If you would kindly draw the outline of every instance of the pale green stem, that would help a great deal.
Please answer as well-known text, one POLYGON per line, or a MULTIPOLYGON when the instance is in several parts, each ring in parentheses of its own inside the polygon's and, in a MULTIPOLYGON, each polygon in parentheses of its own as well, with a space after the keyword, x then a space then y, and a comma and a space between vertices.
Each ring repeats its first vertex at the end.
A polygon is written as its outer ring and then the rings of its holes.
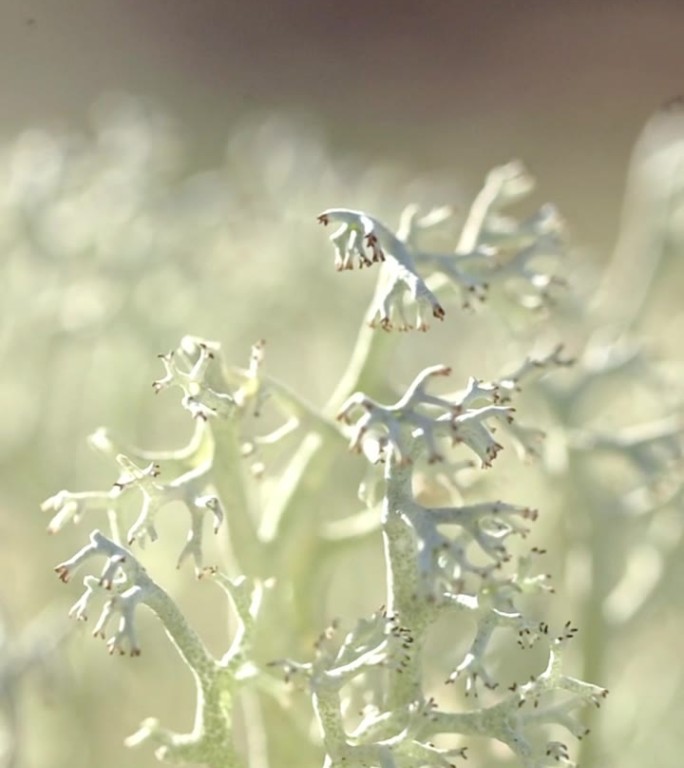
POLYGON ((594 309, 611 323, 626 328, 634 326, 643 315, 649 302, 653 300, 652 291, 658 275, 663 269, 668 243, 668 231, 680 200, 684 167, 684 117, 679 110, 670 114, 660 111, 648 122, 636 146, 630 164, 619 236, 613 255, 606 269, 594 303, 594 309))
MULTIPOLYGON (((386 489, 383 507, 383 535, 387 577, 387 611, 390 616, 397 616, 400 624, 410 630, 413 642, 407 652, 405 664, 401 669, 390 672, 387 705, 388 710, 402 710, 413 702, 423 700, 421 658, 427 628, 434 619, 437 607, 421 597, 417 565, 415 536, 404 518, 403 513, 407 506, 414 505, 412 489, 412 463, 400 463, 388 456, 385 469, 386 489)), ((419 452, 418 444, 411 442, 408 456, 414 461, 419 452)))
POLYGON ((251 577, 269 575, 264 572, 268 565, 264 561, 264 548, 258 537, 256 520, 246 481, 244 459, 242 455, 237 421, 233 418, 223 420, 215 419, 210 423, 214 440, 214 455, 211 474, 211 479, 216 488, 224 508, 229 530, 229 543, 233 558, 239 572, 251 577))

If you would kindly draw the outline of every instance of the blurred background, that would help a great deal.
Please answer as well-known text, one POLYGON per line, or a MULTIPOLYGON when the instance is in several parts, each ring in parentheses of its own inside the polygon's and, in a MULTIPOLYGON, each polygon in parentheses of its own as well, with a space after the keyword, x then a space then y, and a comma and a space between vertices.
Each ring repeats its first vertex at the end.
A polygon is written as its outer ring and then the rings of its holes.
MULTIPOLYGON (((113 470, 87 448, 84 437, 105 424, 124 440, 158 449, 183 443, 191 428, 171 397, 153 401, 150 384, 160 373, 155 354, 171 349, 185 332, 218 339, 230 361, 246 365, 253 340, 268 338, 268 369, 316 403, 323 403, 343 369, 372 289, 370 278, 335 274, 327 234, 316 225, 316 214, 328 207, 364 208, 394 225, 405 204, 450 205, 465 211, 490 167, 520 157, 539 181, 532 205, 553 200, 568 222, 575 255, 595 270, 608 258, 617 240, 631 149, 651 113, 684 90, 684 4, 675 0, 427 2, 341 3, 126 0, 1 0, 0 5, 0 338, 4 362, 0 380, 0 605, 4 618, 0 649, 5 658, 60 641, 63 615, 76 594, 58 584, 51 569, 84 543, 88 523, 49 539, 39 503, 57 490, 108 487, 113 470)), ((192 708, 158 703, 154 685, 188 693, 192 686, 152 621, 147 643, 160 651, 133 672, 81 635, 66 645, 66 661, 37 663, 3 706, 4 718, 18 736, 17 753, 4 756, 8 767, 155 765, 150 751, 124 752, 121 742, 150 713, 172 727, 188 728, 192 708)), ((599 764, 680 766, 675 724, 682 712, 681 667, 673 643, 681 634, 681 574, 663 604, 662 636, 635 633, 621 649, 626 659, 654 640, 665 642, 663 659, 632 663, 630 697, 648 678, 669 686, 667 711, 653 714, 663 731, 638 732, 628 757, 599 764)), ((480 346, 461 359, 460 375, 494 376, 509 358, 480 346)), ((410 347, 420 364, 457 355, 440 333, 428 348, 410 347)), ((160 558, 159 567, 182 598, 194 585, 160 558)), ((398 363, 408 382, 417 366, 408 351, 398 363)), ((675 284, 665 312, 674 319, 680 310, 675 284)), ((676 332, 662 343, 676 348, 676 332)))

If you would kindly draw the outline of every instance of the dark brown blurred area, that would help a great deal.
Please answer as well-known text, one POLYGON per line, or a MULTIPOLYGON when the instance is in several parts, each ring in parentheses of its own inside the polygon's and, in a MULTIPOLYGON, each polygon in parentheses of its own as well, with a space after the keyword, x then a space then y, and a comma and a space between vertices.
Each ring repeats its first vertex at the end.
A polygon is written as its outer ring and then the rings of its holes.
POLYGON ((246 113, 299 112, 320 120, 337 150, 359 149, 376 159, 407 164, 421 171, 446 170, 473 186, 488 166, 519 156, 543 179, 544 194, 562 207, 580 240, 602 250, 612 243, 630 147, 647 117, 660 103, 684 90, 682 41, 684 3, 674 0, 591 2, 570 0, 332 3, 291 0, 284 2, 236 2, 232 0, 58 0, 4 1, 0 33, 4 64, 0 71, 0 135, 9 136, 30 125, 78 124, 101 93, 121 90, 153 100, 180 122, 202 164, 217 157, 234 121, 246 113))

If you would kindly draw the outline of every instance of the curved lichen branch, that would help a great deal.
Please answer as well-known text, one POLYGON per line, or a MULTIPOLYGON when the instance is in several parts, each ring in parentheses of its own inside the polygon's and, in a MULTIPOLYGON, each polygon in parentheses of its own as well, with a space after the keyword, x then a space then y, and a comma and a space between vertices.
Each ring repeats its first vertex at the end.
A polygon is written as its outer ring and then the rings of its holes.
POLYGON ((500 210, 517 202, 530 194, 535 186, 535 181, 522 162, 515 160, 493 168, 486 177, 484 185, 473 202, 462 230, 457 249, 458 253, 468 253, 474 251, 487 237, 491 229, 499 229, 496 225, 500 220, 500 210))
POLYGON ((435 207, 423 212, 418 204, 411 203, 402 210, 396 234, 399 240, 404 242, 412 248, 417 248, 421 240, 426 234, 437 233, 453 227, 456 216, 456 211, 453 206, 445 205, 435 207))
POLYGON ((180 448, 163 450, 150 450, 125 444, 114 437, 107 428, 100 427, 88 436, 87 440, 89 447, 101 454, 113 459, 120 454, 125 454, 134 464, 143 465, 153 463, 159 466, 165 476, 177 476, 196 468, 210 460, 212 450, 210 429, 204 420, 199 419, 195 421, 193 434, 187 443, 180 448))
MULTIPOLYGON (((489 419, 511 418, 512 408, 493 404, 477 408, 468 408, 464 405, 468 400, 468 392, 461 398, 450 400, 426 393, 426 385, 432 378, 450 375, 450 368, 441 364, 423 370, 394 405, 384 406, 362 393, 355 393, 342 405, 337 418, 347 424, 353 425, 350 446, 355 451, 362 451, 364 439, 378 435, 400 464, 410 462, 408 444, 416 438, 424 445, 429 463, 441 462, 444 458, 438 442, 445 439, 453 445, 462 442, 477 454, 485 466, 489 466, 501 447, 486 424, 489 419), (362 414, 354 422, 354 415, 358 413, 362 414)), ((487 393, 483 388, 477 395, 484 398, 488 393, 493 401, 494 390, 487 393)))
POLYGON ((156 516, 163 507, 173 501, 182 501, 191 515, 191 525, 186 544, 178 560, 179 567, 188 555, 192 555, 197 569, 202 567, 202 550, 201 546, 202 524, 205 513, 209 511, 214 519, 214 532, 217 532, 224 518, 221 503, 216 495, 206 493, 207 479, 207 467, 200 467, 177 478, 168 483, 161 483, 156 480, 158 473, 158 465, 151 465, 145 470, 141 470, 123 455, 116 458, 126 471, 114 486, 122 493, 137 488, 143 498, 140 514, 128 531, 127 540, 129 544, 137 540, 144 542, 148 537, 151 541, 157 540, 156 516))
POLYGON ((609 692, 603 688, 562 674, 562 651, 574 633, 568 623, 561 634, 550 641, 548 662, 545 670, 522 685, 511 685, 505 698, 493 706, 465 713, 438 712, 425 726, 431 734, 457 732, 477 734, 497 739, 508 745, 526 768, 541 768, 558 765, 575 766, 569 755, 569 749, 563 742, 545 739, 548 726, 560 726, 577 739, 583 739, 588 733, 579 716, 583 708, 589 705, 599 707, 609 692))
POLYGON ((539 209, 529 216, 521 220, 495 212, 491 213, 487 220, 484 233, 487 241, 490 245, 502 244, 506 247, 523 247, 529 244, 541 236, 548 235, 554 235, 560 238, 565 236, 567 231, 566 223, 555 205, 546 202, 539 209))
POLYGON ((496 399, 502 403, 510 402, 516 394, 520 392, 522 383, 527 383, 551 370, 569 367, 575 364, 575 359, 565 354, 564 344, 557 344, 548 353, 538 356, 528 356, 518 366, 489 385, 494 387, 496 391, 496 399))
POLYGON ((105 512, 111 509, 115 509, 117 505, 118 490, 114 488, 109 491, 95 491, 71 492, 64 489, 45 500, 41 505, 41 511, 50 512, 52 516, 47 528, 48 532, 55 533, 62 529, 70 520, 77 524, 86 513, 105 512))
POLYGON ((97 595, 110 594, 110 599, 96 628, 96 634, 103 634, 110 620, 117 614, 120 618, 117 630, 108 642, 109 651, 139 655, 140 648, 136 638, 135 621, 136 609, 139 604, 145 604, 156 613, 188 662, 202 670, 210 662, 211 658, 196 634, 192 631, 170 596, 149 577, 146 570, 135 556, 127 549, 119 545, 96 530, 90 535, 90 542, 72 557, 54 568, 62 582, 68 582, 75 571, 94 558, 106 557, 104 568, 99 577, 85 577, 86 592, 72 609, 72 615, 81 620, 86 620, 91 601, 97 595))
MULTIPOLYGON (((461 593, 472 575, 486 580, 487 589, 492 590, 495 583, 492 577, 511 557, 507 547, 508 538, 515 535, 525 537, 529 530, 527 523, 536 519, 537 512, 530 508, 497 501, 458 507, 425 508, 411 499, 405 499, 401 506, 401 517, 409 526, 415 541, 415 555, 420 587, 420 596, 432 600, 448 600, 456 585, 461 593), (448 525, 448 533, 440 529, 448 525)), ((499 604, 498 608, 505 611, 514 610, 512 606, 499 604)))
POLYGON ((287 420, 268 433, 256 435, 249 445, 250 449, 273 445, 294 432, 300 427, 317 431, 338 434, 337 426, 321 414, 319 409, 292 390, 287 385, 264 372, 265 341, 262 339, 252 346, 249 366, 245 368, 230 366, 225 368, 226 379, 233 389, 233 398, 241 416, 245 415, 251 409, 253 417, 259 417, 266 402, 273 405, 278 414, 287 420))
MULTIPOLYGON (((556 276, 532 264, 563 255, 565 225, 555 206, 547 203, 530 216, 521 220, 501 213, 501 209, 528 195, 534 187, 534 182, 521 163, 513 162, 494 169, 488 176, 484 187, 470 209, 454 254, 442 254, 416 249, 416 262, 421 269, 428 269, 439 274, 450 283, 459 286, 464 297, 464 306, 468 307, 472 299, 485 301, 490 289, 497 284, 511 284, 517 282, 542 298, 550 285, 561 282, 556 276)), ((415 235, 409 231, 406 235, 413 240, 415 235)), ((525 304, 524 295, 520 303, 525 304)))
POLYGON ((146 540, 157 541, 156 519, 160 511, 170 503, 176 501, 181 501, 188 511, 191 519, 186 542, 177 560, 178 568, 189 556, 193 559, 197 573, 202 568, 203 556, 203 523, 207 513, 212 514, 215 534, 224 520, 223 508, 217 495, 212 492, 207 475, 210 464, 204 464, 184 473, 167 483, 158 482, 161 471, 160 464, 153 462, 141 467, 124 454, 117 454, 116 459, 121 471, 111 490, 72 493, 64 490, 44 501, 40 508, 54 514, 47 528, 52 533, 57 532, 70 520, 77 524, 85 513, 108 512, 118 535, 119 522, 125 510, 125 503, 130 493, 137 490, 143 499, 137 519, 129 528, 125 538, 129 545, 136 541, 144 544, 146 540))
MULTIPOLYGON (((559 259, 564 253, 564 244, 556 235, 544 234, 527 246, 510 251, 479 244, 476 250, 468 253, 446 253, 418 252, 413 256, 421 272, 439 275, 448 283, 460 289, 463 299, 462 305, 464 309, 470 308, 473 301, 485 302, 492 288, 499 286, 522 307, 536 310, 552 299, 551 292, 552 286, 566 286, 566 280, 549 270, 548 263, 559 259)), ((431 287, 438 292, 444 283, 432 280, 431 287)))
POLYGON ((316 644, 316 656, 312 662, 305 663, 283 660, 272 665, 282 668, 286 678, 306 683, 311 693, 315 712, 326 751, 325 766, 336 767, 355 765, 401 768, 450 768, 457 757, 465 757, 465 749, 439 749, 421 734, 421 729, 433 706, 433 702, 415 703, 405 711, 382 711, 376 706, 367 704, 365 720, 350 733, 345 724, 346 697, 342 694, 343 688, 379 666, 400 674, 408 663, 407 658, 414 640, 409 629, 403 626, 396 616, 390 616, 382 609, 369 618, 361 620, 336 648, 333 642, 336 631, 335 626, 325 631, 316 644), (386 734, 378 737, 379 730, 386 734))
MULTIPOLYGON (((245 663, 246 656, 250 650, 255 631, 256 625, 262 606, 265 591, 273 586, 273 580, 263 581, 249 579, 244 576, 233 579, 228 577, 216 567, 204 568, 200 577, 213 580, 224 592, 228 597, 237 618, 237 625, 230 648, 225 653, 220 662, 223 668, 232 670, 237 673, 237 669, 245 663)), ((243 678, 249 670, 242 670, 243 678)))
POLYGON ((411 206, 403 213, 397 233, 366 212, 341 208, 327 209, 317 219, 325 225, 336 223, 340 224, 330 237, 335 249, 335 266, 339 271, 381 263, 381 272, 368 316, 369 323, 390 330, 427 329, 427 312, 442 320, 445 312, 436 294, 447 284, 458 288, 463 296, 463 307, 469 307, 472 299, 484 302, 492 286, 499 284, 524 307, 537 308, 546 302, 551 286, 565 282, 549 270, 545 263, 564 255, 564 225, 555 208, 548 203, 526 219, 520 220, 500 214, 501 209, 530 194, 535 183, 521 163, 515 161, 491 170, 467 217, 458 244, 452 252, 441 253, 421 246, 420 241, 424 235, 451 215, 451 209, 439 209, 431 215, 419 217, 416 206, 411 206), (408 319, 405 312, 407 293, 417 306, 416 321, 408 319))
POLYGON ((383 245, 392 245, 392 235, 374 219, 360 211, 355 211, 348 209, 329 209, 318 215, 317 220, 325 226, 332 222, 340 223, 339 228, 329 237, 335 248, 335 267, 338 271, 345 270, 350 270, 354 268, 354 258, 357 257, 359 267, 370 266, 374 263, 384 262, 386 258, 383 245), (379 241, 379 234, 383 236, 384 243, 379 241))
POLYGON ((263 386, 262 368, 264 359, 266 341, 261 339, 251 346, 249 365, 246 369, 238 369, 241 381, 239 387, 234 391, 233 396, 236 405, 244 411, 250 403, 253 417, 259 417, 264 403, 268 399, 269 393, 263 386))
POLYGON ((326 225, 332 222, 340 222, 340 227, 330 236, 336 251, 335 265, 338 270, 353 269, 355 257, 360 267, 369 266, 376 262, 383 262, 383 271, 368 316, 371 325, 379 324, 385 331, 397 326, 401 331, 415 327, 426 331, 425 311, 442 320, 445 315, 444 309, 418 272, 410 248, 378 220, 362 212, 348 209, 329 209, 319 215, 318 221, 326 225), (405 293, 409 293, 416 305, 416 325, 407 320, 404 311, 405 293))
POLYGON ((182 406, 195 418, 206 420, 212 417, 226 417, 230 415, 235 405, 234 399, 230 394, 214 390, 207 381, 210 365, 215 356, 215 351, 206 343, 202 342, 197 345, 198 353, 195 361, 182 347, 160 356, 166 372, 164 377, 152 383, 155 394, 168 387, 177 386, 183 390, 182 406))
MULTIPOLYGON (((479 403, 492 403, 498 405, 512 405, 516 397, 522 390, 522 383, 526 384, 552 370, 574 365, 574 360, 566 355, 562 344, 558 344, 547 353, 539 356, 528 356, 514 369, 497 379, 485 381, 470 377, 464 390, 446 395, 446 398, 455 402, 461 410, 479 403)), ((513 419, 513 408, 508 411, 499 412, 495 417, 513 440, 513 445, 520 456, 535 457, 539 455, 541 443, 546 433, 535 427, 524 425, 513 419)))
POLYGON ((178 734, 164 729, 153 719, 146 720, 139 731, 126 742, 132 746, 148 740, 157 746, 156 754, 160 759, 177 764, 200 764, 215 768, 237 768, 240 764, 233 745, 232 718, 232 694, 240 679, 239 670, 249 663, 245 651, 250 630, 246 623, 253 624, 260 601, 261 590, 259 586, 248 588, 246 582, 238 581, 231 585, 231 593, 240 623, 239 630, 229 652, 220 662, 213 658, 199 637, 189 625, 171 597, 153 581, 139 561, 128 551, 96 530, 90 537, 90 542, 71 558, 56 566, 55 570, 62 581, 68 582, 75 571, 94 558, 106 557, 105 564, 99 577, 85 576, 85 592, 71 610, 71 615, 85 621, 94 599, 104 596, 108 599, 92 634, 104 637, 112 620, 118 619, 118 625, 107 642, 109 651, 139 656, 141 652, 136 629, 138 606, 145 605, 156 614, 193 675, 197 686, 197 704, 194 728, 190 734, 178 734))

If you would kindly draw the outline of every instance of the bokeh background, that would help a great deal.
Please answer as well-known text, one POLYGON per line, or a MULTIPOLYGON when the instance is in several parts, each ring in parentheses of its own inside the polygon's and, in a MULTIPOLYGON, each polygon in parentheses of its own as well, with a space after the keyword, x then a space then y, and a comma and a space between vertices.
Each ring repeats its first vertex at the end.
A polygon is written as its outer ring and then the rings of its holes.
MULTIPOLYGON (((267 337, 269 370, 320 404, 337 383, 372 288, 367 278, 335 275, 326 235, 314 222, 318 211, 331 206, 366 208, 393 222, 408 201, 466 208, 489 167, 520 157, 540 181, 534 202, 554 201, 569 223, 575 254, 595 269, 608 258, 618 237, 625 180, 633 144, 652 111, 684 89, 684 4, 674 0, 584 2, 580 0, 339 3, 127 0, 0 0, 0 339, 4 362, 0 379, 0 597, 6 633, 18 645, 61 636, 61 618, 75 596, 57 583, 51 567, 83 544, 86 525, 50 539, 39 502, 60 488, 97 488, 112 482, 111 468, 86 448, 84 437, 105 423, 126 441, 158 448, 176 444, 189 434, 188 422, 171 401, 153 402, 149 383, 160 374, 154 358, 188 332, 218 339, 234 362, 246 362, 252 341, 267 337)), ((192 707, 176 703, 192 688, 153 621, 147 644, 159 649, 144 667, 112 661, 84 632, 64 645, 66 655, 27 676, 5 719, 18 725, 20 766, 153 766, 149 751, 125 752, 120 742, 145 715, 158 714, 169 726, 188 727, 192 707), (158 704, 159 685, 172 696, 158 704)), ((621 647, 625 656, 662 642, 663 657, 630 666, 633 684, 622 696, 659 695, 668 680, 667 707, 652 716, 630 756, 608 765, 680 766, 675 725, 681 712, 680 671, 673 643, 681 626, 679 579, 667 593, 660 633, 636 633, 621 647)), ((418 364, 455 355, 442 332, 427 348, 408 347, 396 369, 407 382, 418 364)), ((480 349, 461 362, 463 375, 494 375, 507 356, 480 349)), ((191 601, 192 583, 160 557, 158 566, 183 600, 191 601)), ((669 295, 671 317, 680 311, 676 286, 669 295)), ((197 621, 213 637, 210 618, 198 610, 197 621)))

